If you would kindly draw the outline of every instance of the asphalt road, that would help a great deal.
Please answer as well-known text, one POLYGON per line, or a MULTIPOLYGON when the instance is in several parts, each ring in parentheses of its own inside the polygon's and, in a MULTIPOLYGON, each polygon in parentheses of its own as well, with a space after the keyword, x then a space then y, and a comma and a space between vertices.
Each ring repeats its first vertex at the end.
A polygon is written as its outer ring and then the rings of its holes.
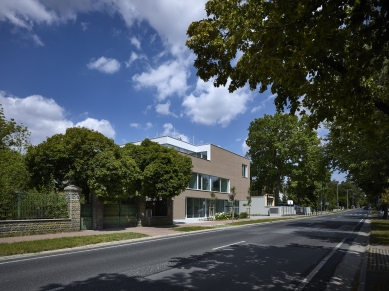
MULTIPOLYGON (((0 261, 0 290, 174 290, 318 290, 324 290, 344 256, 350 252, 349 248, 357 236, 367 214, 365 210, 359 209, 337 214, 265 224, 220 229, 211 231, 122 243, 28 256, 0 261)), ((337 274, 340 281, 350 275, 358 266, 353 265, 346 269, 348 274, 337 274)))

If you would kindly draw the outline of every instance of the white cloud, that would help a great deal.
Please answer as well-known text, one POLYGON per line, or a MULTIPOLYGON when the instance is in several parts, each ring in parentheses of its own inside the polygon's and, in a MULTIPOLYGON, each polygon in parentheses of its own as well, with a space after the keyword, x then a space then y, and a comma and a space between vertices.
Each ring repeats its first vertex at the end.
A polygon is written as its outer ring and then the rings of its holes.
POLYGON ((60 106, 52 99, 48 99, 38 95, 34 95, 23 98, 19 98, 14 96, 8 95, 4 92, 0 90, 0 103, 2 105, 6 119, 14 118, 17 123, 23 123, 31 133, 31 144, 38 144, 54 134, 65 133, 67 128, 77 126, 83 126, 100 132, 111 138, 115 138, 115 132, 112 126, 108 121, 104 120, 99 121, 95 119, 89 118, 75 125, 73 122, 65 118, 65 109, 60 106))
POLYGON ((242 152, 243 156, 245 156, 249 149, 250 149, 246 143, 247 138, 243 141, 242 146, 242 152))
POLYGON ((91 24, 88 22, 81 22, 82 30, 85 31, 89 28, 87 27, 91 24))
POLYGON ((89 69, 95 69, 101 72, 108 74, 112 74, 116 72, 120 69, 120 63, 115 59, 108 59, 104 57, 100 57, 100 58, 96 60, 92 59, 87 66, 88 66, 89 69))
POLYGON ((144 72, 141 74, 134 75, 132 79, 135 83, 135 87, 139 89, 147 87, 156 87, 157 91, 157 98, 160 100, 164 100, 168 96, 173 94, 184 95, 188 87, 187 84, 187 79, 189 76, 189 71, 187 71, 186 65, 179 61, 170 61, 172 62, 167 62, 158 67, 157 69, 149 68, 148 72, 144 72))
POLYGON ((196 90, 191 94, 185 98, 182 104, 186 109, 186 114, 191 118, 193 122, 205 124, 207 125, 218 124, 222 125, 222 127, 226 127, 237 115, 242 114, 246 111, 246 103, 253 98, 252 92, 247 88, 242 88, 232 93, 228 92, 228 84, 224 87, 214 88, 212 80, 206 83, 199 79, 197 83, 196 90))
POLYGON ((146 59, 147 61, 147 56, 142 54, 139 55, 134 52, 132 52, 130 58, 126 63, 125 61, 126 68, 130 67, 134 61, 135 61, 139 59, 146 59))
POLYGON ((130 127, 136 128, 140 128, 140 124, 136 123, 130 123, 130 127))
POLYGON ((139 40, 135 37, 131 37, 130 40, 131 44, 133 44, 139 51, 141 48, 141 44, 139 40))
POLYGON ((178 132, 171 123, 167 123, 163 125, 164 131, 163 130, 162 136, 171 136, 178 139, 181 139, 182 141, 189 142, 189 138, 185 135, 178 132))
POLYGON ((277 95, 275 94, 273 94, 271 95, 263 101, 262 100, 261 105, 256 107, 252 108, 251 113, 254 113, 266 107, 266 103, 267 103, 277 97, 277 95))
POLYGON ((169 115, 170 113, 170 106, 171 104, 169 100, 164 104, 160 104, 156 105, 156 112, 163 115, 169 115))
POLYGON ((145 130, 147 130, 153 127, 152 123, 148 122, 146 124, 145 130))
POLYGON ((99 120, 92 118, 87 118, 87 119, 81 122, 79 122, 74 126, 79 127, 83 127, 97 131, 101 133, 110 138, 114 138, 116 133, 113 127, 110 123, 109 121, 102 119, 103 120, 99 120))
POLYGON ((148 105, 144 111, 142 111, 143 114, 147 114, 149 110, 150 111, 152 109, 152 105, 148 105))
POLYGON ((131 27, 135 21, 147 21, 158 33, 161 38, 173 54, 179 54, 183 51, 187 50, 185 46, 186 36, 186 30, 191 22, 202 19, 206 17, 205 8, 206 0, 187 1, 177 0, 145 0, 139 1, 117 0, 72 0, 62 1, 42 0, 38 1, 34 0, 8 0, 0 1, 0 21, 7 21, 13 24, 14 26, 32 31, 35 23, 49 25, 63 23, 70 20, 74 21, 79 13, 104 12, 113 16, 117 14, 121 15, 127 26, 131 27), (165 21, 173 19, 175 21, 165 21))

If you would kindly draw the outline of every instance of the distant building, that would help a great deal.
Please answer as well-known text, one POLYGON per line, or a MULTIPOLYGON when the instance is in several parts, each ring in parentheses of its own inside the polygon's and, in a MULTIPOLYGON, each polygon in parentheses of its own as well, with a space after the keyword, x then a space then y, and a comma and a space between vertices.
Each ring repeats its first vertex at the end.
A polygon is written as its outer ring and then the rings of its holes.
MULTIPOLYGON (((246 207, 242 208, 240 201, 246 201, 250 184, 250 161, 246 158, 219 147, 211 144, 199 145, 197 146, 172 137, 165 136, 149 140, 176 150, 180 153, 191 157, 193 166, 191 179, 187 189, 182 193, 173 199, 173 219, 180 219, 191 218, 196 219, 208 217, 211 205, 210 194, 215 192, 217 199, 214 208, 215 213, 224 212, 229 212, 231 203, 228 200, 231 187, 235 187, 236 191, 235 201, 234 205, 236 213, 246 211, 246 207)), ((154 215, 151 211, 146 209, 147 215, 154 215)), ((138 145, 142 142, 135 142, 134 144, 138 145)))

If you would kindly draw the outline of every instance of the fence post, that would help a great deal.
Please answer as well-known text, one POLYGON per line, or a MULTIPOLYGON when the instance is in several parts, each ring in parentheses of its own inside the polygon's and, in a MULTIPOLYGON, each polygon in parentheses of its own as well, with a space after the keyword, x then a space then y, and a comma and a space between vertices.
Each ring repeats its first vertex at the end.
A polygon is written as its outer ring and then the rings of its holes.
POLYGON ((81 217, 79 216, 81 215, 80 210, 80 194, 82 190, 82 189, 76 186, 72 185, 71 185, 64 188, 66 195, 66 199, 68 204, 68 208, 69 218, 71 219, 72 229, 76 230, 80 230, 81 217))

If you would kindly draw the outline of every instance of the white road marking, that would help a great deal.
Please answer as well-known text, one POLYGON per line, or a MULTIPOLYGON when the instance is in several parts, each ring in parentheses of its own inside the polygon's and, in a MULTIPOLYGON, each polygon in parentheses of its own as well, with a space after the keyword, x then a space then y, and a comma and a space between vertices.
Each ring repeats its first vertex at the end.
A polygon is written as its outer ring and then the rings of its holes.
POLYGON ((315 268, 302 282, 295 290, 295 291, 299 291, 303 289, 306 285, 318 272, 322 267, 340 247, 344 242, 346 239, 345 237, 331 252, 331 253, 324 258, 315 268))
POLYGON ((234 245, 240 244, 245 242, 246 241, 241 241, 239 242, 233 243, 226 245, 214 248, 211 250, 215 250, 228 247, 234 245))
MULTIPOLYGON (((309 283, 316 274, 338 249, 339 249, 346 239, 345 237, 331 252, 331 253, 324 258, 314 269, 301 283, 295 290, 296 291, 300 291, 305 287, 307 283, 309 283)), ((361 219, 354 227, 351 232, 354 232, 355 228, 365 219, 361 219)))

